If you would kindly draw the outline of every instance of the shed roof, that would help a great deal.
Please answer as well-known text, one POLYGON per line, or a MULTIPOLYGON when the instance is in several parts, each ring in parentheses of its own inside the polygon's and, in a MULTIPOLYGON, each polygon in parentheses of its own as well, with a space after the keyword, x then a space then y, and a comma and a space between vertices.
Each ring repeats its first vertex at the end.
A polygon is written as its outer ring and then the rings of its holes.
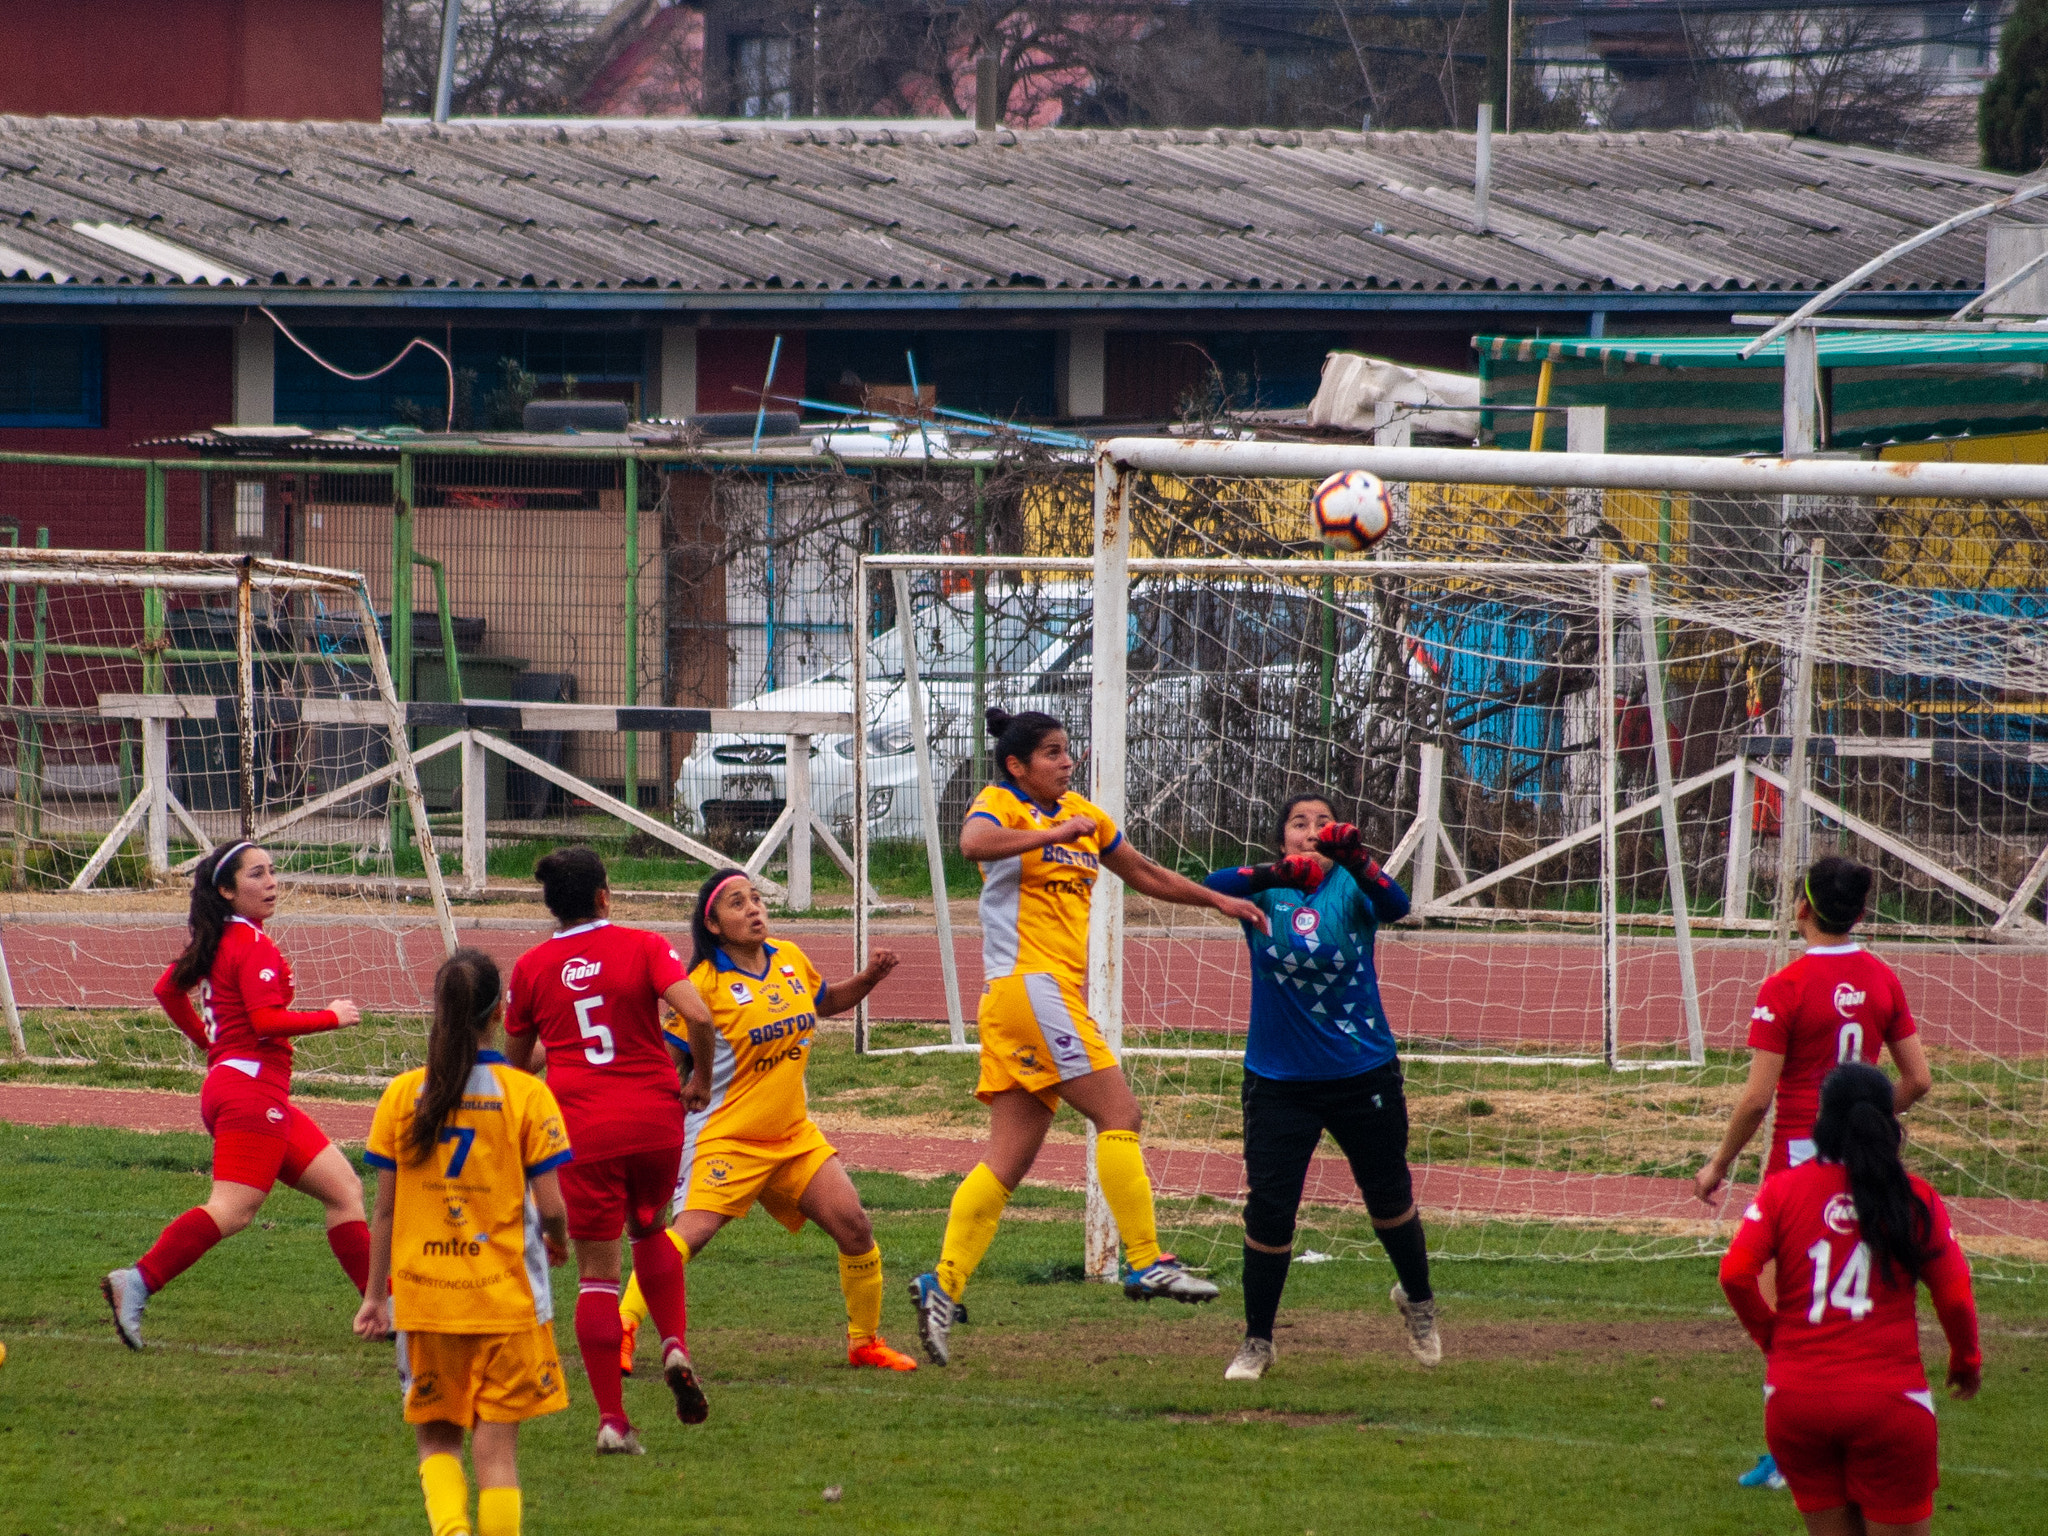
MULTIPOLYGON (((1497 136, 1488 235, 1472 230, 1472 136, 1448 133, 935 129, 924 126, 517 121, 349 124, 0 118, 0 299, 225 297, 257 288, 381 301, 412 293, 638 297, 654 305, 713 298, 768 307, 797 295, 974 295, 982 303, 1128 295, 1353 295, 1363 309, 1397 295, 1660 295, 1814 290, 1906 235, 2018 185, 1996 174, 1769 134, 1727 132, 1497 136)), ((1979 225, 1888 268, 1877 289, 1976 291, 1984 266, 1979 225)), ((2038 203, 2013 216, 2048 224, 2038 203)))
MULTIPOLYGON (((1567 359, 1676 368, 1782 368, 1786 349, 1783 339, 1774 341, 1747 359, 1740 352, 1754 337, 1738 333, 1725 336, 1574 338, 1473 337, 1473 345, 1483 359, 1527 363, 1567 359)), ((1954 366, 2048 361, 2048 334, 1819 331, 1815 339, 1821 367, 1858 367, 1954 366)))

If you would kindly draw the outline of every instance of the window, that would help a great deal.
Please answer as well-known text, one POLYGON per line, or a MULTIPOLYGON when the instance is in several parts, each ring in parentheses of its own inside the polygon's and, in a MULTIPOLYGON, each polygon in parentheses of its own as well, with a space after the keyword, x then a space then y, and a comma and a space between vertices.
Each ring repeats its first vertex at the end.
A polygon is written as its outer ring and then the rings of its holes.
POLYGON ((747 118, 789 118, 793 112, 794 40, 788 37, 757 35, 736 37, 730 41, 734 107, 739 116, 747 118))
POLYGON ((0 427, 59 427, 96 428, 103 425, 102 392, 102 332, 92 327, 0 326, 0 427))

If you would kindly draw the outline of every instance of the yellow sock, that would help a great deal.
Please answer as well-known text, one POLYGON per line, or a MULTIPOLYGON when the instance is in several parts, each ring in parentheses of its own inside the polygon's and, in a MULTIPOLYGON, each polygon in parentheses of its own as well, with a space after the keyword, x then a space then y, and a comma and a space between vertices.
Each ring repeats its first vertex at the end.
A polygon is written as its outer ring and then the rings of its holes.
POLYGON ((419 1475, 431 1529, 433 1536, 472 1536, 468 1513, 468 1484, 460 1457, 440 1452, 425 1458, 419 1463, 419 1475))
POLYGON ((957 1189, 950 1206, 949 1219, 936 1272, 940 1286, 951 1299, 958 1300, 992 1240, 1011 1193, 984 1164, 977 1164, 957 1189))
POLYGON ((848 1335, 850 1345, 860 1345, 878 1336, 883 1300, 883 1276, 880 1250, 877 1244, 863 1255, 851 1256, 841 1253, 838 1258, 840 1280, 848 1315, 848 1335))
MULTIPOLYGON (((622 1291, 619 1310, 622 1323, 637 1325, 646 1321, 650 1315, 636 1272, 631 1275, 622 1291)), ((673 1227, 666 1229, 666 1234, 679 1253, 684 1264, 688 1263, 691 1257, 691 1250, 673 1227)))
POLYGON ((489 1487, 479 1489, 476 1536, 520 1536, 523 1506, 521 1489, 517 1486, 489 1487))
POLYGON ((1133 1271, 1143 1270, 1159 1258, 1153 1193, 1136 1131, 1100 1131, 1096 1141, 1096 1166, 1101 1190, 1122 1235, 1127 1263, 1133 1271))

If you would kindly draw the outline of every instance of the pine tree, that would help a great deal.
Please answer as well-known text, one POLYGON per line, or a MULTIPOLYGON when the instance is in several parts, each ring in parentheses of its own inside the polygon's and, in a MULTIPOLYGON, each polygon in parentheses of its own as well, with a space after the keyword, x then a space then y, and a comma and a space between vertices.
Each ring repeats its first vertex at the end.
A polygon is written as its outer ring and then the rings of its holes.
POLYGON ((2023 174, 2039 169, 2048 146, 2048 0, 2021 0, 2000 35, 2000 67, 1980 98, 1979 137, 1985 165, 1990 169, 2023 174))

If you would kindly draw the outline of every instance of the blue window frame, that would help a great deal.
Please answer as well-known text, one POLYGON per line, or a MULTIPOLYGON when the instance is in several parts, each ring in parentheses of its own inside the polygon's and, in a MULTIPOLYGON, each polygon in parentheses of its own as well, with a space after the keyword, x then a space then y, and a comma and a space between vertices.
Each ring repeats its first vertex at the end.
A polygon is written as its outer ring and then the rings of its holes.
POLYGON ((103 337, 98 327, 50 326, 0 326, 0 428, 97 428, 103 426, 103 337))

